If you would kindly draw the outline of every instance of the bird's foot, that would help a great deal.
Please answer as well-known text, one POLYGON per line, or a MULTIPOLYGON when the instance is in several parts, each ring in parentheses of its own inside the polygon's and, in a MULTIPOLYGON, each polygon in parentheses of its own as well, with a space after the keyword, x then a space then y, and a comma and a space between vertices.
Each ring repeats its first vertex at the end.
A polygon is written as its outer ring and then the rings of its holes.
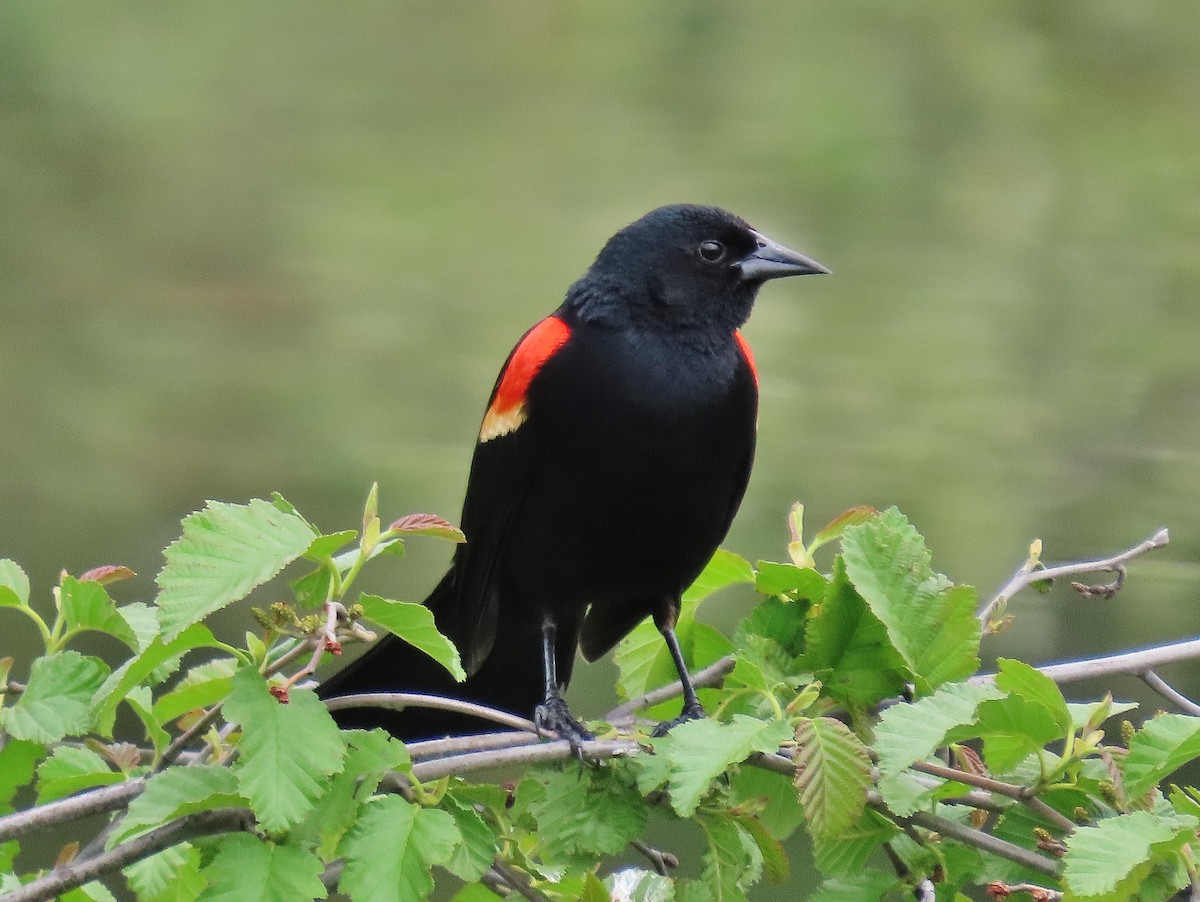
POLYGON ((572 716, 564 699, 557 696, 548 699, 535 710, 534 720, 539 730, 556 732, 560 739, 566 739, 571 745, 577 757, 581 757, 581 746, 582 742, 594 739, 594 735, 572 716))
POLYGON ((683 723, 693 720, 706 718, 706 713, 702 705, 696 703, 684 707, 680 715, 672 720, 661 722, 652 731, 651 736, 655 738, 663 737, 673 728, 683 723))

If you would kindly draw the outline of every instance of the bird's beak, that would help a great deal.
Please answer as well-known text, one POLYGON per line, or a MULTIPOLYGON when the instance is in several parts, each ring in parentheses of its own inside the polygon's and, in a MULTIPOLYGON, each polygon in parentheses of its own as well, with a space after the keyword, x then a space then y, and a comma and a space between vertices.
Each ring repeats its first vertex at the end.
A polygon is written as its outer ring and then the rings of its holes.
POLYGON ((819 263, 774 241, 759 233, 754 232, 758 247, 738 263, 743 281, 765 281, 770 279, 809 274, 828 274, 832 271, 819 263))

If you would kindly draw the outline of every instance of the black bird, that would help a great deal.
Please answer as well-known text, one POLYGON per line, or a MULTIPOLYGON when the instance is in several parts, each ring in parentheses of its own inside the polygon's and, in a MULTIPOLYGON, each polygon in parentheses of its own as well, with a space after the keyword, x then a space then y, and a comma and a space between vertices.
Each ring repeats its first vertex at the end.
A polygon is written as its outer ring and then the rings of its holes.
MULTIPOLYGON (((740 218, 717 208, 677 204, 656 209, 614 235, 557 310, 526 332, 508 358, 491 393, 472 461, 461 522, 468 543, 458 547, 449 570, 427 600, 438 626, 460 649, 469 679, 458 685, 438 665, 394 637, 389 636, 321 686, 322 697, 372 691, 424 691, 464 698, 527 716, 576 740, 587 736, 562 699, 578 647, 590 662, 600 657, 649 614, 667 642, 685 689, 680 721, 705 716, 692 687, 674 630, 681 596, 724 538, 746 488, 754 452, 758 396, 755 363, 739 328, 748 318, 760 285, 771 278, 829 272, 825 267, 761 235, 740 218)), ((487 724, 427 710, 346 709, 335 715, 343 727, 382 726, 406 740, 487 728, 487 724)))

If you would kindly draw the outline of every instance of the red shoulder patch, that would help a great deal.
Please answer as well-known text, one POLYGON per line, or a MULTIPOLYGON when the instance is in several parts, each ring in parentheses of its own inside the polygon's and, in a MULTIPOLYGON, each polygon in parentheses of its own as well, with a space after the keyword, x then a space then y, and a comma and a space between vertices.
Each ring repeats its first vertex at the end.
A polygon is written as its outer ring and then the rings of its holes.
POLYGON ((484 416, 479 438, 482 442, 513 432, 526 420, 525 398, 531 381, 543 365, 570 337, 570 329, 565 322, 554 316, 548 316, 527 332, 511 354, 501 375, 491 403, 484 416))
POLYGON ((743 335, 739 330, 735 330, 734 336, 745 359, 749 367, 756 387, 758 386, 758 375, 755 360, 749 344, 743 335))

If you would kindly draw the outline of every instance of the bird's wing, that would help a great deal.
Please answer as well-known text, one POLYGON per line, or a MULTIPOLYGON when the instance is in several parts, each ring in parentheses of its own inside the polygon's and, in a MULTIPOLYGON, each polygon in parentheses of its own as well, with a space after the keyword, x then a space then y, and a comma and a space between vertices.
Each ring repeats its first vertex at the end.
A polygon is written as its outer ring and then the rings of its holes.
POLYGON ((529 415, 528 390, 544 363, 557 353, 570 338, 570 326, 553 314, 540 321, 523 336, 509 356, 496 381, 484 415, 471 466, 461 524, 467 540, 454 557, 452 597, 438 599, 453 610, 440 612, 446 629, 459 648, 468 672, 475 672, 486 658, 495 640, 499 607, 499 581, 498 564, 502 557, 511 521, 527 492, 536 464, 531 446, 524 439, 521 428, 529 415))

